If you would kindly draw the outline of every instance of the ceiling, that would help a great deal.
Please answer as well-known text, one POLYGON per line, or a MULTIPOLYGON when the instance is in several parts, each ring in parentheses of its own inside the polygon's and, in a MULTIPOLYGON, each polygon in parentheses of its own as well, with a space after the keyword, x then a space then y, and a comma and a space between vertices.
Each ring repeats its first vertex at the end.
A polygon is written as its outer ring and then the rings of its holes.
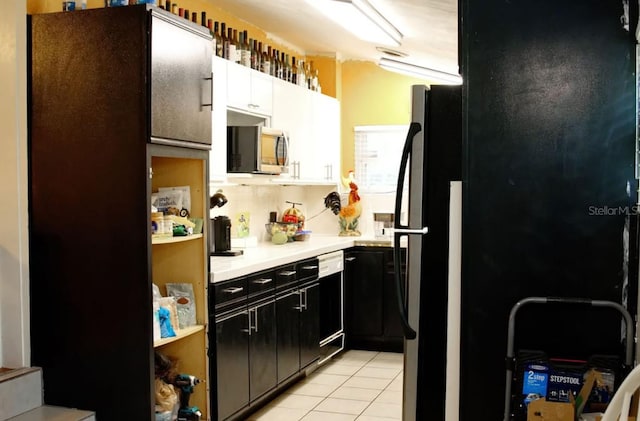
MULTIPOLYGON (((216 0, 216 6, 264 30, 269 37, 307 55, 329 55, 341 60, 364 60, 377 62, 382 57, 397 58, 376 50, 377 45, 359 39, 342 27, 327 18, 304 0, 216 0)), ((386 47, 408 55, 400 60, 449 73, 458 74, 458 57, 457 53, 458 33, 457 0, 368 0, 374 7, 403 34, 401 47, 386 47)))

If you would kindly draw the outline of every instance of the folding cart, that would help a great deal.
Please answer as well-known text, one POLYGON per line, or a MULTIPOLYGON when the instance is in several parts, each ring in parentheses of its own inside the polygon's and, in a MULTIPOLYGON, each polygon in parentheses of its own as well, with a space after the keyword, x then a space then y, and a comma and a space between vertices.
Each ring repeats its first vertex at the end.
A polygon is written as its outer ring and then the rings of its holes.
MULTIPOLYGON (((512 308, 510 312, 508 326, 508 337, 506 359, 505 408, 503 421, 523 421, 524 419, 522 414, 517 415, 512 412, 512 401, 519 395, 512 396, 512 384, 517 380, 514 376, 514 371, 519 374, 516 369, 518 366, 518 359, 515 353, 515 349, 516 316, 519 310, 524 306, 530 304, 548 304, 553 303, 567 305, 602 307, 610 308, 619 312, 623 317, 626 327, 625 354, 624 361, 618 373, 616 373, 616 383, 620 382, 622 377, 626 376, 633 365, 633 345, 634 343, 632 318, 627 310, 621 305, 615 302, 577 298, 535 297, 528 297, 517 302, 512 308)), ((544 352, 532 353, 521 355, 521 358, 530 358, 533 360, 542 356, 544 352)), ((607 359, 605 356, 596 357, 596 362, 601 362, 607 359)))

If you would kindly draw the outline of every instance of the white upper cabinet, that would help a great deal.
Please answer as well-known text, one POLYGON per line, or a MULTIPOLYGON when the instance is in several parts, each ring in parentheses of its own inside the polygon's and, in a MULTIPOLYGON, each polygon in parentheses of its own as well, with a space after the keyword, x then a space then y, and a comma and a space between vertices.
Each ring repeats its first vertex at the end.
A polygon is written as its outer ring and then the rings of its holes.
POLYGON ((311 91, 310 114, 312 118, 312 122, 311 126, 313 130, 311 142, 313 145, 313 151, 311 163, 313 167, 314 178, 334 182, 339 182, 340 178, 341 152, 340 135, 341 137, 340 122, 340 104, 336 99, 328 96, 312 92, 311 91))
POLYGON ((305 155, 311 154, 312 142, 309 133, 312 120, 310 110, 310 98, 308 90, 279 79, 273 79, 273 108, 272 127, 284 130, 288 135, 290 143, 289 170, 289 176, 296 179, 301 178, 310 178, 309 169, 301 164, 308 159, 305 155))
POLYGON ((273 81, 272 77, 242 65, 226 61, 227 67, 227 106, 228 108, 266 116, 272 116, 273 81))
MULTIPOLYGON (((214 56, 213 61, 214 100, 213 115, 213 141, 210 159, 210 179, 214 182, 223 182, 227 180, 227 124, 262 124, 286 131, 290 140, 289 161, 289 173, 280 178, 288 183, 293 182, 301 184, 334 184, 340 180, 340 104, 336 99, 307 89, 214 56)), ((248 179, 242 182, 252 182, 248 179)))
POLYGON ((340 109, 339 102, 334 98, 314 92, 281 80, 275 79, 273 83, 273 109, 272 126, 286 130, 289 134, 291 155, 289 175, 303 183, 331 183, 339 180, 340 164, 340 109))

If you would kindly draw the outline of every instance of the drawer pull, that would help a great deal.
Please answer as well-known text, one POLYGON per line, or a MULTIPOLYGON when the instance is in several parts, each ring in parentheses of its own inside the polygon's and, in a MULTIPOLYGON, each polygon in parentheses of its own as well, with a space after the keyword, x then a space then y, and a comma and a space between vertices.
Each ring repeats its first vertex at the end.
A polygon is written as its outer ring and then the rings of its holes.
POLYGON ((318 265, 307 265, 302 267, 303 270, 313 270, 318 269, 318 265))
POLYGON ((280 275, 285 276, 287 277, 292 276, 296 274, 296 271, 283 271, 278 273, 280 275))
POLYGON ((223 288, 223 292, 233 294, 243 291, 245 289, 242 287, 229 287, 224 289, 223 288))
POLYGON ((357 259, 354 257, 346 257, 345 260, 349 262, 354 261, 357 259))
POLYGON ((269 283, 273 281, 273 279, 269 278, 263 278, 261 279, 253 280, 252 283, 260 285, 263 285, 269 283))

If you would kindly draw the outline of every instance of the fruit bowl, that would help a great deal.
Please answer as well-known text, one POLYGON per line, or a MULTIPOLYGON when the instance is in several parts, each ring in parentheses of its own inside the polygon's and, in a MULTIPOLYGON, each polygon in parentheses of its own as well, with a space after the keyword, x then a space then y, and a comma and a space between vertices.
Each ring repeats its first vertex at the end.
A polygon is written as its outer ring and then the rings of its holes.
POLYGON ((293 241, 293 237, 295 236, 298 229, 298 224, 296 223, 276 222, 273 222, 265 224, 265 228, 267 232, 267 234, 271 236, 278 232, 284 232, 287 236, 289 241, 293 241))

